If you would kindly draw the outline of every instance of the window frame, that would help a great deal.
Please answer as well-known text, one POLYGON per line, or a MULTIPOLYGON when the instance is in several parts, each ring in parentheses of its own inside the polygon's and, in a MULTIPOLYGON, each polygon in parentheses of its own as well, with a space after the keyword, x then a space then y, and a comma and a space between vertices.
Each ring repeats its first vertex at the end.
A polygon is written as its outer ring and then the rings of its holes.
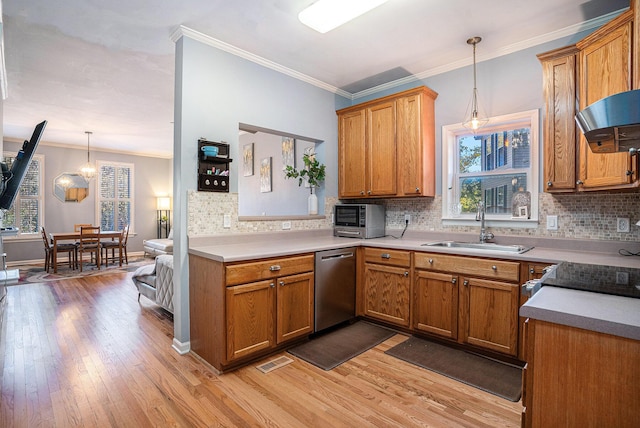
POLYGON ((96 178, 95 217, 96 224, 101 225, 102 223, 100 206, 102 201, 109 200, 107 201, 115 200, 117 205, 118 198, 113 199, 111 198, 103 198, 100 193, 101 177, 100 172, 102 166, 119 167, 125 167, 130 169, 130 182, 129 195, 130 207, 129 230, 129 234, 134 233, 135 215, 135 164, 126 162, 104 161, 98 160, 96 163, 96 178))
MULTIPOLYGON (((19 229, 17 235, 2 237, 6 241, 21 241, 38 240, 42 239, 40 233, 41 228, 44 224, 45 198, 45 154, 37 154, 33 153, 32 160, 36 160, 40 163, 39 172, 39 183, 40 193, 37 198, 28 197, 25 199, 34 199, 38 201, 39 208, 38 211, 38 227, 35 233, 24 233, 19 226, 20 222, 16 225, 19 229)), ((2 154, 2 161, 8 157, 14 158, 17 156, 18 152, 9 151, 2 154)), ((13 203, 14 206, 22 197, 19 190, 13 203)), ((2 216, 4 219, 4 212, 2 216)))
MULTIPOLYGON (((540 186, 539 181, 540 122, 539 117, 539 108, 490 118, 488 124, 478 131, 483 134, 521 127, 530 127, 530 163, 529 168, 511 168, 506 171, 515 171, 519 173, 526 172, 528 186, 527 190, 531 193, 531 219, 520 219, 502 214, 485 213, 485 219, 487 226, 493 226, 519 228, 534 228, 538 226, 539 220, 538 198, 540 186)), ((460 123, 442 126, 442 217, 443 225, 455 225, 476 226, 475 213, 463 213, 455 215, 450 212, 449 208, 455 197, 456 190, 454 186, 459 177, 457 173, 458 155, 456 148, 458 136, 471 134, 472 132, 460 123)), ((480 175, 484 176, 504 175, 506 170, 495 168, 480 175)))

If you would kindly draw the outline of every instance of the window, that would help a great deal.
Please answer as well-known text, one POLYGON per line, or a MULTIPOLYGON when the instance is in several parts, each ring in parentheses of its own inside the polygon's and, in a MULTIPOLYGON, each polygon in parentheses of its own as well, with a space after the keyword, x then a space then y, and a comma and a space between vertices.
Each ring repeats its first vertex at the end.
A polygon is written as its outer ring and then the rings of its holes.
MULTIPOLYGON (((39 236, 40 230, 44 216, 44 196, 43 191, 44 169, 44 155, 34 155, 30 163, 18 193, 12 205, 4 214, 3 226, 8 227, 10 226, 19 228, 18 236, 39 236)), ((3 161, 10 168, 16 154, 12 154, 3 156, 3 161)))
POLYGON ((522 225, 527 220, 513 215, 512 198, 517 192, 526 191, 531 192, 531 220, 537 221, 538 169, 538 109, 525 112, 491 118, 489 124, 474 134, 460 124, 444 126, 442 134, 443 142, 442 156, 443 174, 443 220, 452 224, 458 222, 475 221, 478 202, 484 201, 487 221, 513 221, 522 225))
POLYGON ((98 221, 102 230, 122 230, 128 223, 132 230, 133 224, 132 210, 134 198, 133 193, 133 184, 134 164, 102 162, 98 161, 98 175, 97 186, 98 190, 97 205, 98 221))

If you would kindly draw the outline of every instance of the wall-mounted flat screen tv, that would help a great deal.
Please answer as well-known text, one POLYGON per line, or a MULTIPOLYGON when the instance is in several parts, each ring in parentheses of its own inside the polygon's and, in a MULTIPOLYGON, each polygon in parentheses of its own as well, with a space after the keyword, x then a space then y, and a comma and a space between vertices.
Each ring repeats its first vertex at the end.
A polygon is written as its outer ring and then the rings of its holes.
POLYGON ((25 140, 21 149, 16 156, 10 168, 4 163, 0 163, 2 178, 0 186, 0 209, 9 209, 13 203, 26 174, 28 168, 45 128, 47 121, 46 120, 36 125, 30 141, 25 140))

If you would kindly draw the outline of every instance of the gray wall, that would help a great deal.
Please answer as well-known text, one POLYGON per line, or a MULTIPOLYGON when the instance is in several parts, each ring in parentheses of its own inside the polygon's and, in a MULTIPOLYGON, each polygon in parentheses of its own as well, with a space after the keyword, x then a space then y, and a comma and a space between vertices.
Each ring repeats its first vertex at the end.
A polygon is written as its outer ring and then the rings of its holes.
MULTIPOLYGON (((156 195, 172 193, 172 160, 91 150, 91 161, 106 161, 134 163, 134 191, 135 203, 133 215, 135 224, 129 235, 128 253, 143 251, 142 242, 145 239, 155 238, 157 233, 156 220, 156 195)), ((47 232, 63 232, 72 231, 75 223, 95 223, 96 203, 96 179, 91 180, 88 198, 78 203, 59 201, 53 194, 53 184, 55 177, 64 172, 77 172, 86 161, 87 150, 48 145, 43 139, 34 154, 45 156, 44 172, 45 215, 43 222, 47 232)), ((21 240, 13 243, 10 238, 5 238, 5 249, 8 261, 26 261, 44 259, 44 251, 41 237, 39 235, 30 240, 21 240)), ((4 152, 18 152, 22 144, 4 140, 4 152)))

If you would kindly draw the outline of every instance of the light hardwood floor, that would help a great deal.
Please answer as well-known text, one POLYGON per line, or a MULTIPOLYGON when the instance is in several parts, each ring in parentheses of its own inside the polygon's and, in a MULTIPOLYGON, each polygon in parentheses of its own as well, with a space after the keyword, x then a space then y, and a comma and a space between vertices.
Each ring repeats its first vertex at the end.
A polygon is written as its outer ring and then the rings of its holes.
POLYGON ((388 356, 384 351, 407 338, 400 334, 331 371, 326 372, 292 356, 293 363, 264 375, 254 364, 218 377, 191 355, 181 356, 171 349, 173 322, 168 315, 143 297, 140 303, 128 272, 88 278, 8 287, 7 308, 0 338, 0 427, 148 427, 210 427, 215 426, 236 427, 262 426, 277 427, 409 427, 417 426, 448 427, 520 427, 521 403, 513 403, 388 356))

